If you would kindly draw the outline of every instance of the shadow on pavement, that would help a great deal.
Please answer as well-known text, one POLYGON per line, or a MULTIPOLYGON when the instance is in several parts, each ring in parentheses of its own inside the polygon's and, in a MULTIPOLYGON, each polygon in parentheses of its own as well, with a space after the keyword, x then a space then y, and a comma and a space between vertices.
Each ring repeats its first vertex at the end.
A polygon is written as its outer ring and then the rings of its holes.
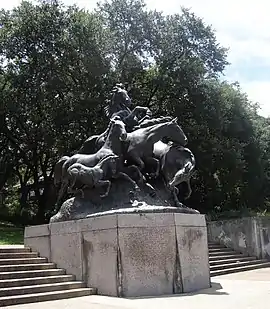
POLYGON ((210 295, 215 295, 219 296, 224 295, 229 295, 229 293, 223 291, 219 291, 223 289, 223 288, 221 284, 216 282, 211 282, 211 287, 207 289, 200 290, 195 292, 179 294, 168 295, 156 296, 150 296, 126 298, 125 299, 135 300, 142 299, 161 298, 169 298, 178 297, 191 296, 203 294, 210 295))

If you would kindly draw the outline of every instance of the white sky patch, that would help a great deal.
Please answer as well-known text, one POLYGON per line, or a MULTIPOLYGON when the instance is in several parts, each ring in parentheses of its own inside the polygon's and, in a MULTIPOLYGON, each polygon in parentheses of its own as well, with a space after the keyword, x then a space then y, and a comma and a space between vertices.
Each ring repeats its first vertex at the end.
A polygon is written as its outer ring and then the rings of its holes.
POLYGON ((245 91, 248 95, 250 100, 254 102, 256 102, 260 104, 261 111, 258 112, 263 116, 267 116, 270 115, 270 102, 268 98, 267 91, 269 92, 270 88, 270 80, 263 82, 265 81, 255 82, 257 81, 249 82, 244 82, 240 84, 241 87, 243 91, 245 91))
MULTIPOLYGON (((226 71, 226 78, 231 81, 238 80, 243 90, 246 91, 251 100, 260 103, 262 109, 260 113, 265 116, 270 116, 270 102, 268 98, 268 93, 270 85, 270 74, 262 79, 260 76, 260 71, 264 67, 270 71, 270 20, 269 16, 270 8, 270 2, 266 0, 247 1, 239 0, 228 0, 224 1, 210 0, 145 0, 149 8, 156 9, 165 13, 175 13, 180 12, 180 7, 183 6, 189 8, 198 16, 204 19, 207 24, 211 24, 216 31, 216 35, 219 42, 224 46, 230 48, 228 59, 231 64, 226 71)), ((96 4, 97 0, 61 0, 67 5, 77 4, 79 6, 90 10, 94 8, 96 4)), ((19 4, 21 0, 0 0, 0 8, 9 9, 19 4)))

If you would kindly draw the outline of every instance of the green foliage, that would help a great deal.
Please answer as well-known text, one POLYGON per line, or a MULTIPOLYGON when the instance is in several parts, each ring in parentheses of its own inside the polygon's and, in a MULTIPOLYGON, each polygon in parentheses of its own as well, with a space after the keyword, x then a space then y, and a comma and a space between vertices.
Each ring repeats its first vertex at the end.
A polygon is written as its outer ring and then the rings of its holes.
POLYGON ((24 1, 13 11, 0 11, 0 57, 1 61, 0 90, 0 188, 8 188, 8 195, 5 200, 5 207, 11 215, 18 217, 23 221, 44 222, 50 217, 54 207, 56 193, 52 181, 54 164, 61 155, 69 154, 78 149, 85 138, 104 129, 106 125, 103 109, 108 92, 116 81, 127 83, 134 104, 149 106, 156 115, 170 115, 177 116, 189 139, 189 146, 195 154, 197 161, 197 172, 193 182, 194 193, 187 204, 208 213, 224 213, 232 210, 241 211, 248 209, 263 211, 269 208, 270 144, 269 121, 258 116, 255 105, 249 101, 238 85, 220 81, 219 76, 227 65, 226 50, 217 41, 213 29, 184 7, 180 13, 166 16, 159 12, 148 10, 142 0, 114 0, 102 2, 94 12, 87 12, 76 7, 64 7, 58 0, 35 3, 24 1))
POLYGON ((0 223, 0 245, 14 245, 23 244, 23 238, 24 232, 23 228, 19 228, 9 225, 2 223, 0 223))

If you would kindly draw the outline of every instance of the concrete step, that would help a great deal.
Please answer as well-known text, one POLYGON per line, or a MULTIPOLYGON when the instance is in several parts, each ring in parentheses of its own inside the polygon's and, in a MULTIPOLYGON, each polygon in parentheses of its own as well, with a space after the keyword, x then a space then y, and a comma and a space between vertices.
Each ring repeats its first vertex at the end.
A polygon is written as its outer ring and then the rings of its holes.
POLYGON ((40 293, 29 294, 12 296, 2 297, 0 297, 0 306, 6 306, 18 304, 23 304, 37 302, 53 300, 70 298, 75 297, 86 296, 94 294, 96 294, 96 290, 91 288, 81 288, 79 289, 75 289, 59 291, 40 293))
POLYGON ((0 265, 14 265, 31 264, 40 264, 45 263, 47 262, 47 258, 43 258, 40 257, 36 258, 28 258, 10 259, 0 259, 0 265))
POLYGON ((213 261, 218 261, 223 259, 234 258, 241 258, 246 257, 246 256, 242 254, 238 254, 232 253, 234 254, 229 254, 218 256, 219 255, 215 256, 209 256, 209 260, 210 262, 213 261))
POLYGON ((238 258, 232 258, 224 259, 220 259, 209 261, 211 267, 213 265, 223 264, 227 264, 239 262, 246 261, 252 261, 256 260, 256 257, 240 257, 238 258))
POLYGON ((43 270, 56 268, 54 263, 44 263, 42 264, 31 264, 13 265, 1 265, 0 268, 0 273, 3 272, 21 271, 39 270, 43 270))
POLYGON ((83 282, 77 281, 73 281, 75 282, 70 282, 56 283, 50 284, 36 285, 20 287, 0 288, 0 297, 29 294, 40 293, 41 293, 57 291, 75 289, 85 288, 85 284, 83 282))
POLYGON ((211 249, 220 248, 224 248, 224 246, 219 244, 208 244, 208 248, 211 249))
POLYGON ((262 263, 238 267, 234 265, 233 267, 226 269, 215 270, 211 270, 210 273, 211 277, 228 274, 232 273, 245 271, 257 269, 268 267, 270 267, 270 262, 264 262, 266 263, 262 263))
POLYGON ((3 253, 24 253, 31 252, 31 249, 27 247, 21 247, 23 246, 18 247, 14 246, 1 246, 0 249, 0 254, 3 253))
POLYGON ((212 256, 210 257, 219 256, 224 256, 235 255, 236 253, 236 252, 230 249, 231 250, 222 250, 215 252, 209 252, 209 257, 212 256))
POLYGON ((59 275, 57 276, 37 277, 30 278, 10 279, 0 280, 0 288, 17 287, 27 286, 34 285, 50 284, 57 283, 73 281, 75 280, 75 276, 71 275, 59 275))
POLYGON ((214 265, 210 266, 210 271, 215 270, 226 269, 234 267, 239 267, 253 265, 257 264, 266 263, 269 261, 267 260, 250 260, 252 261, 247 261, 237 262, 226 264, 222 264, 214 265))
POLYGON ((209 253, 221 252, 220 251, 222 252, 233 251, 231 248, 221 247, 217 248, 211 248, 209 249, 209 253))
POLYGON ((63 275, 65 274, 65 270, 63 269, 47 269, 43 270, 37 270, 21 271, 1 272, 0 273, 0 280, 11 279, 27 278, 40 277, 52 276, 63 275))
POLYGON ((39 256, 37 252, 18 252, 20 253, 14 252, 16 253, 0 253, 0 259, 13 259, 30 258, 34 258, 39 256))

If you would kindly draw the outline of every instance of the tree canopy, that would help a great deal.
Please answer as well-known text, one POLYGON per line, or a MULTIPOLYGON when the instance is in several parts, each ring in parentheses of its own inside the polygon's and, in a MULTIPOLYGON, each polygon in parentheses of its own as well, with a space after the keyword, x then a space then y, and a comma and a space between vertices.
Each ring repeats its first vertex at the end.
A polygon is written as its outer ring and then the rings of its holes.
POLYGON ((26 223, 37 223, 46 222, 53 212, 56 196, 52 180, 54 164, 60 156, 71 153, 79 148, 84 139, 104 129, 107 124, 103 109, 107 95, 115 82, 121 81, 127 84, 133 103, 150 107, 156 115, 176 115, 189 139, 189 146, 196 156, 197 170, 192 184, 194 190, 188 205, 208 214, 250 209, 261 211, 269 209, 270 144, 269 121, 257 115, 257 105, 249 101, 237 83, 232 84, 221 80, 220 76, 228 64, 227 50, 218 43, 213 29, 189 10, 183 8, 179 14, 167 15, 148 9, 142 0, 113 0, 99 3, 97 9, 89 12, 74 6, 66 7, 56 0, 33 2, 25 1, 11 11, 4 10, 0 12, 0 193, 0 216, 26 223))

